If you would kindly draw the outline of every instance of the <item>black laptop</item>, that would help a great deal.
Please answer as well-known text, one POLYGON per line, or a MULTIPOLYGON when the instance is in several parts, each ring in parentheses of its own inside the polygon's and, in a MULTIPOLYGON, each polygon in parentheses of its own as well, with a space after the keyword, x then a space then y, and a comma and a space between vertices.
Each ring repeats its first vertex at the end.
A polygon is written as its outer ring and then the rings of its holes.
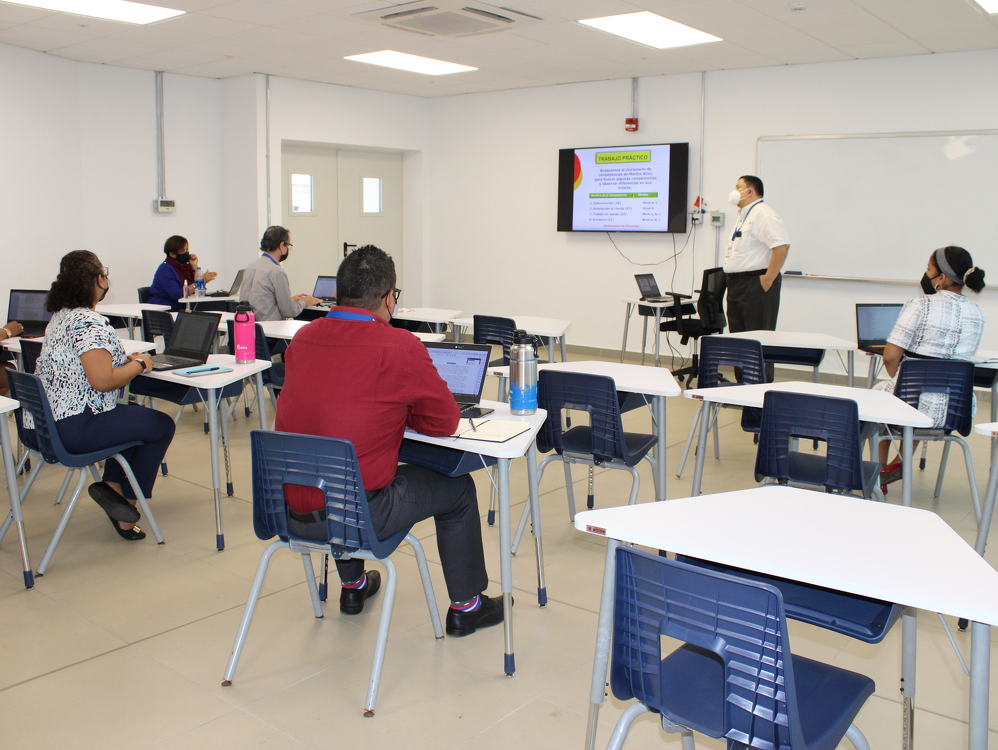
POLYGON ((215 313, 191 311, 178 313, 170 338, 163 353, 151 356, 154 371, 164 371, 205 364, 211 351, 222 315, 215 313))
POLYGON ((461 418, 479 418, 493 412, 491 408, 479 407, 491 351, 490 345, 424 342, 427 350, 437 370, 454 396, 461 410, 461 418))
POLYGON ((337 296, 337 282, 335 276, 318 276, 315 285, 312 296, 319 298, 323 303, 330 304, 335 304, 337 296))
POLYGON ((46 326, 53 315, 45 310, 45 303, 48 292, 44 290, 11 289, 9 299, 7 321, 16 321, 22 325, 24 330, 21 336, 27 337, 44 335, 46 326))
POLYGON ((662 296, 653 274, 649 273, 645 274, 635 274, 635 278, 640 290, 642 300, 650 302, 669 302, 673 299, 662 296))
POLYGON ((244 271, 239 269, 231 287, 227 290, 219 290, 206 295, 209 297, 219 297, 238 296, 242 282, 244 271))
POLYGON ((889 336, 900 314, 903 304, 899 303, 856 303, 857 348, 868 353, 882 355, 889 336))

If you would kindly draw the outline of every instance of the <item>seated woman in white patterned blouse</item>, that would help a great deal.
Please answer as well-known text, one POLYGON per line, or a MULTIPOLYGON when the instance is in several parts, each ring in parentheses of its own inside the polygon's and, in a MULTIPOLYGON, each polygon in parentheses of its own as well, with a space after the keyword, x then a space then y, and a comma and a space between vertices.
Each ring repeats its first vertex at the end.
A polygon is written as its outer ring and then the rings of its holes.
MULTIPOLYGON (((53 315, 46 329, 46 338, 35 369, 50 402, 60 437, 69 452, 81 453, 139 440, 141 445, 121 451, 131 467, 145 497, 150 498, 160 464, 173 438, 175 427, 173 420, 162 412, 136 405, 118 405, 118 391, 140 374, 153 370, 148 354, 127 355, 108 320, 93 309, 109 290, 109 272, 96 255, 86 250, 75 250, 62 257, 59 274, 48 294, 45 307, 53 315)), ((135 524, 140 518, 133 492, 122 469, 116 461, 107 461, 102 481, 90 485, 89 493, 108 515, 116 532, 125 540, 139 540, 146 536, 135 524)))

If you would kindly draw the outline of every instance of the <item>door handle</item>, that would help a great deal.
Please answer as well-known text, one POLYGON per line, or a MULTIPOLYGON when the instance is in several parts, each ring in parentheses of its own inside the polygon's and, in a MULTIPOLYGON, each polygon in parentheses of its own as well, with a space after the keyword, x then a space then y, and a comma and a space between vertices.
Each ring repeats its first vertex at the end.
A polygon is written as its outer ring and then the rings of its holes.
POLYGON ((349 253, 351 247, 352 248, 356 249, 357 245, 353 244, 349 244, 345 241, 343 244, 343 257, 346 258, 349 253))

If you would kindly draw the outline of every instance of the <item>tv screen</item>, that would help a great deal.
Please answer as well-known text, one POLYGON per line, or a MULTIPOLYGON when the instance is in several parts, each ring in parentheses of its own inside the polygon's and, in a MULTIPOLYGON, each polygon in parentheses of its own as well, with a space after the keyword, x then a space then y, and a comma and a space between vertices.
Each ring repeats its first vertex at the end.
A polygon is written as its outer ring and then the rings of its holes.
POLYGON ((591 148, 561 149, 559 154, 558 231, 569 232, 659 232, 686 233, 689 143, 591 148))

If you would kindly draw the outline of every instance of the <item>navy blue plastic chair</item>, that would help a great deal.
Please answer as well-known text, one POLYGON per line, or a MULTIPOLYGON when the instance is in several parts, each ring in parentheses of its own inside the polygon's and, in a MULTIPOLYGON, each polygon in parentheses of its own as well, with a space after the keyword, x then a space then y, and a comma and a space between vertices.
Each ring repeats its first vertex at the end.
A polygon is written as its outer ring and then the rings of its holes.
POLYGON ((146 286, 144 287, 138 287, 137 292, 138 300, 140 304, 144 304, 148 303, 150 297, 151 287, 146 286))
MULTIPOLYGON (((400 449, 398 459, 400 463, 422 466, 448 477, 458 477, 484 468, 489 472, 490 480, 495 481, 489 469, 499 461, 495 458, 407 439, 403 439, 400 449)), ((494 501, 490 506, 487 517, 488 526, 494 525, 495 519, 494 501)), ((493 499, 496 494, 493 487, 493 499)))
MULTIPOLYGON (((264 370, 262 374, 264 386, 269 391, 274 408, 276 411, 276 391, 283 387, 285 378, 285 362, 273 362, 271 368, 264 370)), ((258 322, 255 326, 255 339, 256 349, 255 358, 259 360, 273 361, 273 353, 261 325, 258 322)), ((230 320, 226 322, 228 341, 234 343, 234 321, 230 320)), ((249 416, 251 409, 247 407, 245 416, 249 416)), ((230 353, 235 354, 230 343, 230 353)))
MULTIPOLYGON (((720 380, 719 367, 726 366, 740 368, 742 375, 742 385, 766 383, 763 350, 761 343, 751 339, 712 336, 702 339, 697 382, 697 388, 710 388, 735 385, 735 383, 720 380)), ((676 474, 680 479, 696 435, 700 419, 708 418, 714 435, 714 459, 720 459, 719 436, 716 423, 720 405, 701 402, 693 419, 676 474)), ((761 410, 753 408, 742 408, 741 426, 744 431, 758 433, 761 425, 761 410)))
MULTIPOLYGON (((636 504, 641 479, 635 467, 642 459, 651 460, 648 454, 657 441, 656 435, 624 432, 622 424, 618 393, 611 377, 554 370, 540 370, 538 380, 538 406, 548 414, 537 436, 537 448, 540 453, 555 452, 540 463, 538 475, 538 485, 546 468, 552 461, 561 459, 565 474, 570 520, 575 521, 575 508, 571 464, 581 464, 589 467, 589 488, 586 507, 594 508, 594 469, 598 467, 628 471, 633 479, 628 505, 636 504), (584 411, 589 414, 590 424, 563 428, 562 410, 584 411)), ((525 529, 531 506, 528 502, 521 517, 513 546, 514 553, 525 529)))
POLYGON ((350 441, 325 437, 256 430, 251 433, 254 530, 259 539, 266 541, 276 538, 262 554, 224 674, 222 685, 230 687, 271 558, 279 549, 288 549, 301 555, 315 618, 323 618, 323 610, 310 555, 316 553, 340 559, 376 560, 384 565, 387 573, 381 615, 364 715, 374 716, 397 582, 396 567, 389 557, 403 541, 409 543, 415 554, 435 636, 438 640, 444 636, 423 548, 407 528, 381 541, 373 532, 369 508, 354 447, 350 441), (326 499, 317 522, 305 523, 292 517, 285 501, 285 489, 288 485, 314 489, 326 499))
POLYGON ((20 343, 21 347, 21 352, 22 368, 24 372, 34 374, 36 363, 41 353, 43 343, 36 339, 21 339, 20 343))
MULTIPOLYGON (((939 498, 951 443, 956 442, 962 447, 975 516, 980 525, 981 513, 980 500, 969 446, 961 437, 969 434, 973 425, 973 392, 975 373, 974 363, 967 361, 905 358, 900 365, 893 394, 917 409, 923 394, 939 394, 946 397, 946 413, 944 422, 939 428, 914 430, 914 439, 920 441, 944 442, 943 454, 933 496, 939 498)), ((887 439, 886 434, 874 438, 874 444, 887 439)))
POLYGON ((133 441, 96 451, 82 454, 70 453, 62 443, 50 405, 40 380, 36 375, 9 370, 8 375, 12 397, 21 402, 21 409, 17 413, 17 424, 19 436, 29 450, 35 452, 41 459, 33 470, 22 492, 22 498, 30 487, 42 463, 58 464, 67 468, 82 469, 73 494, 62 515, 47 549, 36 571, 38 576, 43 575, 67 525, 81 494, 87 475, 88 467, 95 481, 101 481, 95 465, 99 462, 114 459, 121 465, 136 496, 138 505, 157 542, 162 545, 164 540, 150 508, 126 459, 121 455, 121 451, 140 445, 142 441, 133 441), (30 414, 34 425, 28 429, 23 420, 24 411, 30 414))
POLYGON ((768 748, 772 750, 834 750, 845 736, 857 750, 870 750, 865 737, 852 722, 875 689, 874 681, 865 676, 791 653, 783 599, 778 588, 655 556, 632 548, 619 547, 616 552, 616 581, 610 686, 616 699, 638 701, 624 710, 613 731, 607 750, 620 750, 633 720, 646 711, 659 714, 666 732, 681 732, 684 750, 694 749, 693 732, 727 740, 729 748, 768 748), (663 658, 662 635, 684 643, 663 658))
POLYGON ((502 347, 502 357, 489 363, 492 365, 499 364, 509 366, 510 351, 513 341, 513 334, 516 329, 516 322, 510 318, 493 316, 473 315, 473 343, 478 344, 490 344, 502 347))

